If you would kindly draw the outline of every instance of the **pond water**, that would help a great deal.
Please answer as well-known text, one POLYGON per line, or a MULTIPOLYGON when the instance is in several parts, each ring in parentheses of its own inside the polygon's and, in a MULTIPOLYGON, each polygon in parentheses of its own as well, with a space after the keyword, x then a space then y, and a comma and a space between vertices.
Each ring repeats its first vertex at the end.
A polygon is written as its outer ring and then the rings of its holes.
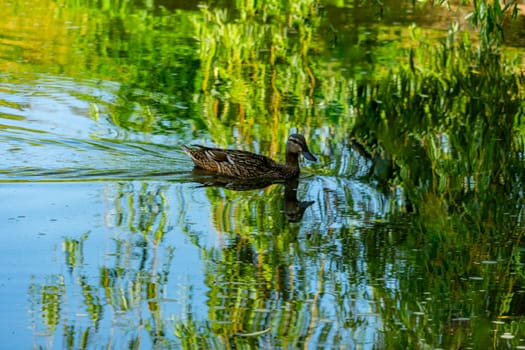
POLYGON ((0 246, 0 334, 5 348, 136 348, 210 349, 251 348, 387 349, 410 348, 525 348, 525 276, 522 255, 525 130, 523 126, 523 45, 518 24, 505 24, 510 45, 479 55, 475 32, 464 19, 469 7, 455 6, 449 9, 411 1, 389 1, 365 5, 354 1, 224 2, 145 1, 141 2, 16 0, 1 2, 0 45, 0 246), (302 160, 299 181, 252 188, 196 171, 180 145, 196 143, 249 150, 283 161, 286 137, 295 131, 304 134, 317 162, 302 160))

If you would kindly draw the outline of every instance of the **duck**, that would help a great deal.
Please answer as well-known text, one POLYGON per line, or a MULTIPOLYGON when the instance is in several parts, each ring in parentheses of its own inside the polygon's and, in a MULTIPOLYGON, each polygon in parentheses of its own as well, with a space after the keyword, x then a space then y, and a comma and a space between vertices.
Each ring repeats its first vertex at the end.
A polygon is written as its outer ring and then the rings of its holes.
POLYGON ((247 151, 215 148, 192 144, 191 147, 185 145, 181 146, 185 153, 189 155, 193 162, 195 167, 210 172, 239 179, 264 179, 285 180, 299 177, 300 172, 299 161, 299 154, 302 154, 305 159, 312 161, 317 161, 317 158, 310 152, 303 134, 290 134, 286 144, 285 163, 279 163, 268 157, 247 151))

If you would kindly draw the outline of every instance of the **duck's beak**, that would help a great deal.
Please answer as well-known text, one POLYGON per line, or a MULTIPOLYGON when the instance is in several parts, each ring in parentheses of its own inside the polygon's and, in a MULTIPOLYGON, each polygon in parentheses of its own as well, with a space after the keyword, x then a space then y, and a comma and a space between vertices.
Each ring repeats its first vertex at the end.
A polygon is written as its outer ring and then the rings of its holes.
POLYGON ((308 149, 306 149, 302 151, 302 155, 307 159, 311 161, 317 161, 317 159, 313 154, 312 155, 308 149))

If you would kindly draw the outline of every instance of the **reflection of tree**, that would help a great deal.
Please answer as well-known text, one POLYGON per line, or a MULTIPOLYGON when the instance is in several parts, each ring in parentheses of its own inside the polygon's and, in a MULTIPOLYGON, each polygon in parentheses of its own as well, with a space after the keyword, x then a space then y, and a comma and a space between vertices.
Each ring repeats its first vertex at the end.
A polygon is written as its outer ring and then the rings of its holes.
POLYGON ((451 53, 446 50, 436 51, 434 55, 451 55, 455 58, 445 66, 430 67, 428 72, 413 74, 404 70, 390 78, 397 84, 387 82, 379 84, 372 89, 361 89, 369 92, 356 96, 362 112, 353 132, 360 141, 359 149, 366 148, 365 155, 375 162, 382 159, 391 160, 391 171, 377 174, 384 181, 396 181, 401 184, 409 199, 421 201, 423 196, 436 195, 455 200, 444 205, 451 210, 466 210, 461 206, 464 201, 479 200, 484 213, 478 213, 483 216, 488 214, 487 207, 495 202, 490 199, 497 193, 513 196, 520 191, 521 178, 519 151, 521 143, 516 127, 522 113, 519 81, 512 71, 507 71, 497 54, 481 52, 476 56, 466 48, 458 47, 451 53), (504 92, 496 95, 488 95, 488 87, 504 92), (438 77, 434 70, 447 72, 438 77), (473 68, 463 69, 463 65, 473 65, 473 68), (462 116, 455 115, 464 112, 462 116))
MULTIPOLYGON (((427 344, 439 344, 434 334, 443 334, 445 326, 453 336, 447 338, 446 348, 472 341, 465 338, 472 329, 491 326, 471 317, 479 314, 494 320, 502 315, 515 313, 522 298, 515 295, 515 291, 523 286, 523 278, 512 276, 522 235, 523 189, 524 177, 522 156, 524 143, 520 125, 523 114, 523 90, 522 81, 495 50, 472 50, 467 44, 430 50, 430 55, 423 50, 413 52, 413 65, 394 73, 387 80, 358 89, 355 98, 359 113, 353 132, 353 149, 371 162, 370 176, 396 190, 403 201, 390 220, 408 226, 406 235, 395 244, 421 249, 417 263, 427 271, 398 270, 397 279, 403 294, 397 296, 387 285, 377 289, 380 302, 388 306, 402 303, 403 307, 396 313, 385 313, 387 323, 403 323, 406 330, 401 337, 409 348, 423 338, 427 344), (446 298, 448 306, 439 301, 414 303, 407 295, 428 292, 432 298, 446 298), (485 293, 476 293, 470 276, 480 276, 485 293), (415 280, 424 277, 428 291, 421 291, 415 280), (506 241, 505 247, 492 245, 496 241, 506 241), (404 209, 414 213, 408 222, 404 209), (505 259, 505 264, 496 264, 496 258, 505 259), (433 328, 433 332, 425 334, 425 327, 433 328), (435 323, 430 320, 440 319, 442 323, 435 323), (469 298, 483 302, 468 302, 469 298)), ((366 231, 374 237, 369 243, 368 252, 375 257, 385 255, 384 259, 369 259, 371 274, 386 274, 395 258, 386 256, 382 249, 388 250, 388 243, 376 236, 385 230, 380 227, 366 231), (385 242, 378 249, 377 242, 385 242)), ((479 346, 490 341, 490 332, 481 333, 475 341, 479 346)))
MULTIPOLYGON (((354 211, 352 219, 341 209, 347 206, 343 204, 354 200, 356 208, 366 204, 353 197, 353 192, 331 191, 332 184, 325 184, 323 179, 304 182, 308 187, 320 184, 325 187, 315 204, 299 201, 305 192, 316 192, 297 183, 280 184, 255 192, 237 192, 214 187, 205 188, 213 208, 215 229, 224 234, 223 244, 215 248, 203 250, 206 265, 205 274, 208 287, 208 323, 181 322, 177 324, 178 334, 184 339, 192 339, 200 347, 209 347, 218 344, 230 348, 243 346, 256 347, 305 347, 326 342, 332 344, 362 344, 353 335, 366 333, 366 329, 377 329, 379 323, 369 314, 376 314, 378 310, 363 290, 366 271, 363 264, 360 244, 351 238, 355 229, 353 221, 358 215, 354 211), (330 217, 331 232, 284 221, 286 204, 293 208, 288 216, 293 217, 296 209, 303 210, 306 205, 311 205, 304 221, 325 227, 330 217), (341 245, 341 237, 347 237, 341 245)), ((364 338, 372 343, 376 336, 373 331, 364 338)), ((333 184, 336 189, 344 188, 347 183, 333 184)), ((212 186, 214 181, 202 182, 212 186)))
POLYGON ((35 334, 41 334, 52 339, 55 331, 60 323, 65 287, 64 280, 59 276, 54 276, 44 283, 32 283, 29 288, 29 293, 31 300, 31 305, 32 321, 35 334))
POLYGON ((115 261, 110 268, 101 268, 101 284, 109 305, 114 313, 133 315, 142 308, 142 303, 146 302, 150 317, 140 316, 134 321, 138 327, 145 327, 151 337, 153 344, 165 342, 166 328, 165 321, 162 316, 159 301, 167 286, 170 261, 172 257, 172 250, 169 246, 161 249, 164 236, 167 230, 167 217, 168 209, 165 197, 165 188, 154 184, 150 185, 143 183, 137 192, 124 189, 121 193, 129 193, 128 198, 122 198, 121 203, 128 203, 122 214, 128 217, 122 221, 127 225, 126 230, 132 233, 131 237, 115 240, 115 261), (159 266, 164 257, 164 264, 159 266))
POLYGON ((34 308, 46 310, 43 318, 34 321, 37 326, 42 322, 52 334, 56 331, 57 325, 62 324, 63 337, 71 347, 84 348, 91 343, 99 341, 94 339, 99 332, 108 332, 108 329, 101 328, 101 321, 109 328, 109 344, 120 344, 125 340, 130 341, 126 346, 139 346, 142 341, 140 337, 144 329, 151 337, 150 341, 154 344, 169 343, 166 337, 166 321, 163 317, 160 301, 167 287, 168 279, 168 270, 173 253, 171 248, 162 246, 163 238, 166 231, 166 217, 168 210, 163 186, 143 184, 137 189, 133 188, 133 182, 121 185, 117 184, 110 196, 115 199, 112 208, 113 220, 110 224, 124 229, 129 234, 124 237, 117 237, 110 251, 111 260, 98 269, 98 276, 94 279, 87 270, 83 249, 89 235, 85 234, 79 239, 65 238, 63 245, 63 251, 69 276, 56 276, 56 280, 63 282, 55 285, 34 283, 31 290, 34 308), (89 317, 87 322, 78 322, 78 314, 82 309, 89 317), (149 315, 142 315, 143 306, 148 310, 149 315))
MULTIPOLYGON (((297 240, 284 244, 279 241, 286 239, 287 233, 282 231, 278 237, 267 240, 264 249, 262 239, 241 237, 232 240, 219 252, 213 255, 214 259, 207 270, 210 289, 209 310, 210 327, 223 344, 233 347, 247 345, 254 347, 295 345, 293 346, 305 346, 310 343, 317 344, 326 336, 338 334, 348 342, 348 331, 344 328, 353 326, 358 327, 364 323, 364 318, 353 315, 351 295, 342 296, 330 307, 331 300, 323 292, 325 284, 334 282, 330 264, 319 258, 318 253, 305 248, 297 240), (335 308, 338 312, 337 316, 332 313, 335 308), (330 320, 323 326, 323 319, 330 320)), ((341 281, 344 286, 353 288, 344 281, 341 281)))
MULTIPOLYGON (((368 37, 361 47, 353 46, 363 29, 352 27, 341 56, 324 52, 326 43, 318 36, 324 27, 331 30, 330 40, 344 40, 344 24, 324 23, 322 9, 313 1, 278 2, 246 2, 233 12, 209 7, 191 16, 177 12, 157 17, 151 10, 111 8, 112 32, 91 28, 87 30, 85 49, 86 62, 81 69, 120 81, 117 99, 107 108, 115 125, 127 130, 150 133, 174 130, 188 138, 188 124, 199 130, 207 129, 215 142, 229 145, 233 139, 256 148, 267 142, 275 155, 292 127, 302 126, 312 134, 318 129, 333 168, 317 171, 339 175, 332 186, 323 184, 310 217, 299 224, 293 222, 303 208, 294 191, 279 184, 254 193, 240 193, 218 188, 206 189, 211 204, 214 229, 225 236, 223 247, 200 250, 206 265, 209 323, 190 315, 173 328, 187 348, 201 343, 203 348, 247 345, 295 347, 311 344, 375 344, 379 347, 466 347, 468 334, 484 334, 476 339, 477 348, 489 343, 490 318, 515 316, 518 321, 500 327, 508 330, 521 322, 524 275, 520 248, 523 229, 523 80, 497 51, 472 49, 466 41, 459 46, 452 35, 439 49, 413 48, 402 63, 389 73, 373 61, 366 64, 366 78, 355 80, 357 56, 375 56, 381 40, 368 37), (356 203, 355 184, 346 179, 360 160, 364 154, 371 171, 362 173, 379 182, 385 194, 380 209, 369 208, 373 200, 356 203), (390 210, 387 225, 381 214, 390 210)), ((113 196, 111 224, 129 234, 114 239, 110 257, 91 279, 81 258, 85 237, 64 239, 65 262, 70 276, 57 275, 31 285, 32 309, 37 330, 51 335, 62 321, 68 344, 87 344, 100 328, 103 318, 110 319, 111 341, 125 339, 137 347, 144 329, 156 343, 167 343, 171 331, 159 300, 167 288, 172 250, 162 244, 167 228, 168 209, 163 185, 129 182, 118 185, 113 196), (64 307, 76 295, 81 296, 79 310, 90 315, 87 326, 64 317, 64 307)), ((388 46, 393 63, 403 52, 388 46)), ((335 9, 345 19, 350 16, 341 9, 335 9)), ((88 25, 99 26, 100 22, 89 20, 88 25)))

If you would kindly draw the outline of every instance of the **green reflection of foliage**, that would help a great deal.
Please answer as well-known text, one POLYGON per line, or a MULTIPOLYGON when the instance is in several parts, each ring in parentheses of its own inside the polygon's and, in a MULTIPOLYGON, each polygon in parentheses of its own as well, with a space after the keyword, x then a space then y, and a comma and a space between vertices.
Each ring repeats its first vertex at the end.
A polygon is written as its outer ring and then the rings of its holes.
MULTIPOLYGON (((318 33, 332 25, 314 1, 238 1, 232 9, 205 7, 190 14, 121 2, 66 2, 64 18, 82 22, 86 33, 70 46, 83 48, 83 59, 67 72, 89 71, 94 76, 119 82, 116 102, 107 108, 114 124, 126 130, 151 133, 192 129, 208 132, 216 143, 231 146, 233 141, 272 155, 280 154, 289 129, 296 127, 314 142, 314 150, 326 145, 322 166, 330 162, 332 169, 316 170, 316 174, 354 175, 353 168, 343 171, 343 156, 352 147, 350 163, 362 156, 372 165, 362 181, 376 180, 387 195, 392 188, 390 225, 372 221, 365 227, 318 230, 298 238, 299 228, 284 221, 279 186, 247 195, 213 188, 208 190, 215 231, 233 238, 220 248, 201 251, 207 265, 209 325, 189 317, 173 327, 185 347, 300 346, 307 344, 343 344, 356 329, 370 320, 355 313, 361 286, 374 285, 369 297, 383 327, 373 341, 381 348, 459 348, 472 344, 481 349, 488 344, 504 345, 499 332, 491 339, 491 321, 518 318, 498 328, 521 336, 523 274, 520 257, 523 220, 523 154, 524 150, 523 101, 523 77, 488 35, 480 48, 453 30, 438 48, 415 35, 404 52, 391 44, 383 48, 380 39, 362 44, 366 55, 350 41, 342 57, 326 54, 331 41, 318 33), (357 79, 343 58, 375 56, 376 50, 389 51, 389 60, 399 64, 386 69, 372 60, 362 64, 369 76, 357 79), (334 303, 324 292, 329 281, 339 292, 334 303), (327 300, 336 307, 335 315, 321 305, 327 300), (363 247, 352 237, 361 233, 363 247)), ((115 190, 115 226, 132 233, 114 240, 112 261, 98 270, 99 288, 82 270, 82 240, 65 239, 66 265, 72 271, 93 325, 101 318, 100 305, 106 305, 126 323, 125 314, 144 321, 133 313, 145 302, 151 315, 143 324, 153 338, 163 343, 169 331, 158 298, 168 285, 168 269, 156 266, 167 227, 167 204, 162 187, 130 182, 115 190)), ((49 332, 57 329, 64 282, 56 281, 31 286, 32 300, 43 315, 40 321, 49 332)), ((82 334, 84 344, 90 328, 67 326, 67 334, 82 334)), ((351 28, 364 42, 363 27, 351 28)), ((165 248, 167 266, 174 252, 165 248)), ((499 2, 493 2, 493 14, 498 14, 499 2)), ((133 338, 129 345, 138 345, 141 340, 133 338)), ((351 196, 342 197, 346 204, 352 202, 351 196)))
MULTIPOLYGON (((502 264, 493 269, 481 269, 475 263, 500 255, 508 261, 519 244, 515 237, 519 232, 520 220, 506 220, 508 215, 519 219, 523 206, 522 194, 523 112, 523 77, 516 73, 516 66, 488 39, 479 49, 465 37, 452 30, 438 48, 414 36, 414 48, 409 48, 401 65, 365 81, 338 75, 343 80, 333 79, 321 84, 326 94, 312 95, 310 89, 317 88, 315 79, 300 80, 310 68, 315 76, 328 76, 316 65, 311 69, 309 50, 300 50, 296 58, 300 63, 293 67, 286 58, 272 59, 273 49, 278 52, 279 42, 270 40, 270 56, 265 73, 270 76, 272 98, 259 111, 280 111, 279 122, 286 123, 289 111, 279 102, 284 90, 301 101, 310 97, 331 96, 326 114, 342 125, 333 144, 345 145, 346 130, 352 129, 352 146, 373 164, 367 176, 377 179, 386 191, 395 187, 401 204, 394 207, 391 220, 407 226, 406 212, 412 213, 412 223, 407 229, 409 238, 400 237, 399 247, 423 247, 417 264, 428 270, 404 274, 399 269, 399 293, 385 285, 377 287, 376 304, 386 306, 382 313, 387 331, 384 340, 386 344, 403 344, 407 347, 431 347, 438 344, 457 349, 470 341, 472 328, 484 336, 474 342, 480 346, 490 340, 490 324, 475 321, 473 315, 490 314, 489 318, 509 311, 514 292, 499 293, 494 280, 510 288, 521 283, 509 274, 508 265, 502 264), (278 78, 287 74, 271 75, 271 71, 284 67, 294 73, 290 85, 280 85, 278 78), (512 247, 501 252, 486 247, 493 239, 513 242, 512 247), (468 276, 484 276, 482 290, 492 290, 489 296, 477 290, 468 276), (429 299, 445 297, 449 304, 444 308, 442 300, 420 302, 413 296, 419 293, 429 293, 429 299), (483 305, 465 301, 480 299, 479 292, 483 299, 499 306, 484 311, 483 305), (427 291, 420 291, 416 281, 422 276, 429 282, 427 291), (442 342, 437 338, 444 334, 452 334, 442 342), (303 87, 295 90, 289 86, 303 87)), ((215 330, 227 343, 239 341, 235 336, 267 331, 265 324, 254 322, 253 311, 260 308, 265 298, 257 293, 277 276, 271 272, 267 280, 263 276, 274 267, 263 258, 272 245, 256 244, 263 239, 253 239, 253 232, 264 232, 264 227, 272 227, 272 220, 260 215, 262 225, 253 224, 259 218, 257 207, 248 200, 234 208, 214 190, 208 195, 218 203, 214 216, 218 231, 240 235, 217 256, 227 268, 220 272, 222 289, 214 286, 211 293, 212 319, 218 321, 215 330), (234 223, 226 220, 233 217, 240 219, 234 223)), ((206 28, 199 31, 205 73, 203 90, 213 97, 207 104, 210 118, 208 128, 215 128, 216 140, 229 134, 229 125, 235 124, 243 143, 251 144, 251 140, 242 139, 246 128, 254 127, 244 119, 254 111, 242 105, 246 99, 259 100, 246 89, 252 76, 247 77, 242 68, 265 57, 243 40, 251 29, 256 37, 264 37, 264 26, 247 15, 238 15, 244 20, 233 23, 227 12, 206 10, 206 28), (215 45, 217 37, 222 46, 215 45)), ((385 242, 381 234, 392 235, 375 224, 370 231, 369 253, 370 275, 381 279, 398 258, 415 259, 414 255, 390 256, 376 251, 378 242, 385 242), (377 255, 384 256, 384 261, 376 259, 377 255)), ((252 71, 256 78, 252 85, 262 81, 261 68, 252 71)), ((277 36, 286 48, 294 47, 287 38, 277 36)), ((306 119, 311 122, 317 116, 315 112, 306 119)), ((299 39, 308 46, 307 36, 299 39)), ((271 204, 261 212, 271 212, 271 204)))
MULTIPOLYGON (((392 72, 385 80, 360 88, 354 97, 359 110, 353 134, 357 143, 354 148, 373 163, 370 175, 402 190, 405 209, 393 214, 391 221, 401 220, 405 224, 406 211, 411 212, 412 226, 407 227, 407 237, 400 237, 400 246, 418 247, 417 264, 427 271, 399 273, 400 296, 385 285, 377 289, 378 301, 389 310, 383 313, 387 324, 402 324, 402 329, 393 328, 388 335, 407 347, 440 346, 458 349, 469 343, 481 348, 491 342, 497 347, 506 342, 506 338, 492 337, 490 320, 504 319, 507 314, 523 314, 520 306, 522 297, 514 291, 523 289, 523 279, 510 272, 518 267, 513 262, 521 244, 523 200, 523 147, 522 122, 524 113, 523 76, 517 72, 517 67, 495 47, 476 48, 465 36, 458 41, 452 31, 451 36, 436 49, 423 43, 419 49, 410 49, 410 63, 392 72), (420 290, 416 281, 421 272, 424 277, 426 290, 420 290), (440 341, 435 335, 451 334, 440 341), (423 295, 421 299, 413 300, 414 293, 423 295), (477 335, 474 340, 470 336, 474 330, 477 335), (469 300, 484 300, 480 304, 469 300)), ((372 274, 384 275, 388 265, 377 263, 381 260, 369 259, 372 274)), ((376 232, 368 245, 375 255, 378 238, 376 232)))
POLYGON ((217 188, 211 188, 207 189, 207 194, 210 199, 212 206, 212 215, 215 228, 218 232, 227 233, 233 233, 241 235, 250 236, 257 232, 274 232, 283 227, 284 219, 282 201, 283 203, 283 188, 278 184, 263 190, 248 192, 239 192, 217 188))
POLYGON ((163 238, 167 230, 166 217, 168 209, 163 187, 158 184, 138 184, 131 183, 121 184, 115 183, 115 187, 108 190, 114 201, 111 207, 115 211, 114 222, 107 223, 124 229, 130 233, 125 237, 117 237, 113 242, 113 246, 108 253, 112 258, 106 265, 98 267, 98 276, 92 276, 84 260, 84 247, 89 241, 89 233, 84 233, 79 239, 65 238, 62 245, 64 256, 64 263, 69 269, 70 281, 67 276, 56 276, 56 283, 33 284, 30 288, 35 327, 38 330, 43 324, 46 330, 42 334, 54 335, 62 324, 63 338, 69 348, 84 348, 102 345, 101 342, 107 341, 107 345, 139 347, 141 343, 140 333, 143 329, 152 337, 148 341, 158 346, 173 346, 166 329, 168 320, 164 319, 161 300, 166 291, 168 280, 168 273, 173 255, 173 248, 162 246, 163 238), (101 329, 100 324, 104 317, 110 322, 112 330, 101 329), (87 325, 79 319, 82 308, 89 317, 87 325), (67 309, 73 306, 80 308, 73 310, 75 314, 69 314, 67 309), (142 315, 141 310, 145 307, 150 315, 142 315), (104 332, 104 337, 97 339, 99 332, 104 332), (125 328, 133 331, 121 333, 125 328))
POLYGON ((62 310, 63 300, 65 293, 65 284, 63 279, 59 276, 51 276, 47 282, 42 284, 36 283, 31 284, 29 288, 29 292, 32 302, 31 309, 33 316, 33 323, 35 327, 45 335, 52 335, 56 330, 60 322, 62 315, 62 310), (45 328, 41 330, 38 328, 41 324, 45 328))
POLYGON ((425 211, 425 205, 429 204, 428 212, 437 212, 432 196, 447 209, 454 208, 467 214, 487 216, 489 207, 495 202, 491 198, 498 193, 513 196, 519 191, 520 181, 513 180, 519 173, 521 159, 517 156, 522 136, 517 132, 523 115, 522 94, 523 79, 505 64, 498 52, 475 51, 466 45, 430 50, 430 56, 421 51, 418 57, 421 63, 413 74, 408 68, 390 77, 392 82, 378 84, 369 94, 358 96, 364 117, 360 118, 354 132, 359 138, 371 144, 369 152, 379 158, 391 160, 393 165, 391 172, 382 175, 391 176, 393 170, 411 199, 419 198, 420 210, 425 211), (476 207, 462 204, 471 198, 480 202, 482 211, 472 211, 476 207))
MULTIPOLYGON (((249 237, 237 236, 220 249, 208 251, 207 283, 209 287, 209 323, 204 324, 184 322, 178 328, 187 330, 187 336, 197 340, 199 344, 212 344, 221 348, 235 348, 242 347, 257 348, 266 347, 287 348, 308 347, 325 343, 355 346, 372 341, 365 333, 368 321, 364 315, 359 315, 356 310, 363 301, 359 283, 338 277, 340 273, 359 277, 363 272, 359 265, 359 247, 355 246, 346 252, 341 251, 342 246, 330 243, 334 237, 326 238, 314 233, 310 241, 293 239, 282 245, 281 240, 290 239, 285 231, 278 235, 262 238, 257 236, 249 237), (339 293, 327 296, 325 288, 336 284, 339 293), (333 260, 329 257, 337 252, 342 255, 333 260), (260 240, 267 242, 263 249, 260 240), (358 336, 362 331, 363 339, 358 336), (325 247, 320 252, 319 246, 325 247), (205 334, 205 339, 199 338, 205 334)), ((344 229, 340 233, 348 235, 352 232, 344 229)))
POLYGON ((204 106, 205 114, 203 119, 204 125, 214 140, 221 144, 230 144, 234 136, 239 144, 252 145, 255 139, 269 144, 270 153, 274 154, 282 148, 290 128, 297 127, 303 132, 313 127, 316 123, 315 118, 310 118, 312 110, 308 108, 301 108, 302 101, 309 103, 313 102, 313 93, 317 85, 309 57, 314 46, 313 33, 319 25, 320 19, 316 3, 308 0, 288 2, 267 1, 262 3, 252 2, 239 3, 234 9, 204 7, 202 16, 195 17, 194 26, 200 49, 201 70, 203 74, 202 91, 198 102, 204 106))
MULTIPOLYGON (((455 349, 473 341, 470 337, 473 328, 483 336, 473 342, 479 346, 490 341, 490 324, 476 321, 474 315, 490 315, 493 319, 511 311, 515 292, 499 293, 497 285, 503 285, 512 290, 522 283, 509 272, 507 264, 497 264, 493 269, 489 263, 478 263, 496 256, 511 263, 519 242, 521 220, 506 220, 508 216, 519 218, 522 212, 523 150, 522 120, 523 116, 523 77, 516 73, 516 67, 491 42, 479 49, 452 30, 449 37, 437 48, 415 37, 420 47, 407 50, 407 63, 382 76, 383 80, 359 82, 350 80, 345 86, 350 102, 341 105, 333 104, 333 108, 347 111, 352 118, 346 122, 353 128, 352 134, 364 156, 373 162, 370 174, 388 187, 394 186, 402 191, 403 203, 395 214, 403 222, 404 212, 414 212, 414 226, 407 229, 414 236, 407 246, 424 246, 417 263, 428 270, 423 275, 428 284, 429 301, 419 302, 412 297, 418 290, 416 274, 399 275, 400 295, 385 286, 378 287, 376 297, 379 305, 385 305, 384 318, 389 331, 384 338, 388 345, 393 338, 407 347, 430 347, 437 343, 455 349), (510 248, 500 252, 486 247, 493 239, 512 242, 510 248), (482 305, 465 301, 479 299, 495 305, 488 310, 482 305), (433 298, 446 297, 450 304, 444 308, 441 300, 432 302, 433 298), (477 278, 468 279, 472 276, 483 276, 483 285, 476 288, 477 278), (436 337, 446 333, 451 334, 442 344, 436 337)), ((244 212, 258 212, 246 201, 243 208, 217 207, 216 218, 238 217, 244 230, 238 230, 231 222, 215 219, 222 224, 219 231, 239 234, 241 238, 224 250, 221 262, 228 267, 219 276, 230 276, 221 285, 232 285, 232 289, 212 291, 212 295, 229 296, 210 300, 217 311, 210 317, 219 321, 215 331, 229 341, 236 341, 235 336, 245 331, 250 334, 265 331, 265 327, 250 321, 253 310, 261 307, 260 297, 257 293, 270 279, 264 280, 264 267, 257 264, 267 250, 249 242, 250 233, 261 228, 243 220, 244 212)), ((222 54, 214 46, 207 58, 219 56, 217 67, 205 69, 218 83, 217 98, 231 101, 230 95, 242 96, 231 81, 243 80, 243 76, 231 62, 243 63, 243 49, 226 40, 222 54)), ((382 277, 388 264, 382 265, 370 254, 370 274, 382 277)), ((222 28, 225 39, 231 39, 234 30, 242 38, 241 23, 222 28)), ((384 239, 375 235, 370 247, 384 239)), ((218 27, 229 21, 218 19, 218 27)), ((392 263, 397 257, 387 257, 392 263)), ((309 96, 304 91, 298 96, 309 96)), ((221 136, 228 131, 220 129, 221 136)))
POLYGON ((70 273, 76 268, 80 268, 84 265, 83 248, 83 244, 90 234, 86 232, 81 237, 79 240, 70 238, 66 238, 63 243, 63 250, 65 254, 66 264, 70 273))
POLYGON ((158 300, 166 288, 169 267, 173 254, 173 248, 165 248, 165 261, 162 267, 156 266, 161 258, 159 249, 166 231, 166 225, 167 205, 163 188, 142 183, 137 191, 129 191, 128 184, 123 184, 125 189, 116 189, 117 193, 129 193, 129 196, 116 196, 121 197, 115 204, 120 208, 123 221, 118 221, 127 224, 127 230, 134 235, 128 239, 115 239, 115 260, 112 267, 102 267, 100 271, 100 283, 103 289, 107 302, 116 313, 129 313, 141 308, 142 302, 147 302, 148 308, 151 314, 151 318, 146 320, 144 325, 155 341, 160 343, 164 341, 165 325, 158 300), (137 266, 132 266, 133 262, 137 262, 137 266))
POLYGON ((98 328, 98 322, 102 317, 102 313, 103 309, 101 301, 98 292, 97 286, 90 285, 86 277, 81 275, 78 282, 81 288, 84 299, 83 302, 90 317, 92 321, 96 328, 98 328))
MULTIPOLYGON (((82 272, 85 263, 83 252, 84 248, 83 246, 85 242, 89 237, 89 233, 84 233, 80 239, 65 238, 62 246, 66 265, 68 268, 70 273, 76 277, 76 282, 80 287, 83 298, 83 303, 95 329, 97 329, 102 316, 103 307, 96 287, 90 284, 89 283, 87 277, 82 272)), ((84 335, 87 336, 89 328, 84 335)), ((70 334, 65 336, 68 337, 72 335, 70 334)))

